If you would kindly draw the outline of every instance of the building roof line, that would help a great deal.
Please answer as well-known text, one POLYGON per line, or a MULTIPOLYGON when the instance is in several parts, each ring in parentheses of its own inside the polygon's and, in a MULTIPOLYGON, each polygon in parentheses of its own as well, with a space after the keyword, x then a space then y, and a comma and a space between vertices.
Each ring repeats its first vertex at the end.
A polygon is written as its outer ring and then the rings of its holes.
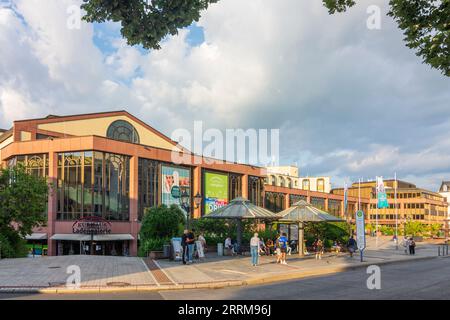
POLYGON ((116 116, 120 115, 129 117, 130 118, 138 123, 167 142, 175 146, 177 146, 181 149, 186 150, 186 148, 182 147, 175 141, 171 139, 167 136, 153 127, 141 120, 125 110, 120 110, 116 111, 109 111, 92 113, 69 115, 60 116, 58 115, 50 115, 46 117, 40 118, 31 119, 19 120, 14 121, 14 124, 19 123, 33 122, 39 124, 43 124, 61 122, 65 122, 81 120, 93 119, 97 117, 104 118, 110 116, 116 116))

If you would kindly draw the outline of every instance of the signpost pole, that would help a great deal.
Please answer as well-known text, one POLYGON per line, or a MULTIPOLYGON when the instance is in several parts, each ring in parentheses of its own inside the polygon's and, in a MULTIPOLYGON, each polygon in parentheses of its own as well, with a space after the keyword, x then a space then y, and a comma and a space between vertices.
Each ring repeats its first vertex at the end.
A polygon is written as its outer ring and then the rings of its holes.
POLYGON ((357 244, 358 248, 360 252, 360 259, 362 263, 363 261, 363 253, 366 247, 365 230, 365 220, 364 213, 362 210, 358 210, 356 214, 357 244))
POLYGON ((299 256, 304 256, 304 226, 303 222, 299 222, 298 225, 298 250, 299 256))

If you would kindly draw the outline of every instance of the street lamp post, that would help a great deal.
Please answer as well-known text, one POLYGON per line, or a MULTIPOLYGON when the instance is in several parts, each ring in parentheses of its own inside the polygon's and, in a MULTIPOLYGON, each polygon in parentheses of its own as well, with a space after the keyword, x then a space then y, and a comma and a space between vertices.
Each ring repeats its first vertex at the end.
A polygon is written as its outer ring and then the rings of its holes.
POLYGON ((181 207, 186 211, 186 229, 189 229, 190 223, 190 204, 189 206, 190 199, 189 194, 185 191, 183 191, 180 196, 181 207))
MULTIPOLYGON (((181 206, 186 212, 187 214, 186 225, 186 229, 190 229, 190 217, 191 213, 190 198, 189 194, 185 191, 183 191, 180 196, 181 206)), ((195 205, 194 209, 197 209, 200 205, 202 201, 202 197, 197 191, 197 193, 194 197, 194 205, 195 205)))

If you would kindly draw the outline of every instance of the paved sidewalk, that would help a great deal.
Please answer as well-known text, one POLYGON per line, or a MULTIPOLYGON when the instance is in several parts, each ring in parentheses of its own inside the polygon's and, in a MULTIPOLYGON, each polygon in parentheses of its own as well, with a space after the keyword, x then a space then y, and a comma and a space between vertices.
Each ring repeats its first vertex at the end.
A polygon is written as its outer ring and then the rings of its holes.
POLYGON ((393 242, 386 238, 379 240, 376 248, 374 239, 368 238, 368 248, 365 253, 364 263, 361 263, 358 254, 351 258, 346 254, 326 254, 322 260, 315 260, 313 255, 302 258, 295 254, 288 257, 288 265, 276 264, 273 256, 260 257, 260 264, 254 268, 250 262, 250 257, 219 257, 213 253, 207 254, 207 258, 189 265, 184 265, 180 262, 165 260, 156 260, 127 257, 79 256, 46 257, 40 258, 9 259, 0 261, 0 291, 34 291, 58 293, 69 292, 76 292, 65 287, 66 279, 70 276, 66 272, 69 265, 78 265, 81 270, 81 285, 79 292, 142 291, 181 289, 188 288, 205 288, 264 283, 336 273, 373 264, 379 265, 400 262, 411 263, 415 260, 437 258, 437 249, 436 245, 418 244, 416 256, 405 255, 401 246, 397 251, 393 242))
POLYGON ((142 285, 149 286, 157 284, 154 279, 143 262, 141 258, 129 257, 77 256, 73 256, 48 257, 36 258, 6 259, 0 261, 0 288, 18 288, 22 287, 35 288, 41 288, 65 286, 67 278, 71 275, 66 272, 69 266, 75 265, 80 267, 82 287, 99 287, 131 285, 142 285))

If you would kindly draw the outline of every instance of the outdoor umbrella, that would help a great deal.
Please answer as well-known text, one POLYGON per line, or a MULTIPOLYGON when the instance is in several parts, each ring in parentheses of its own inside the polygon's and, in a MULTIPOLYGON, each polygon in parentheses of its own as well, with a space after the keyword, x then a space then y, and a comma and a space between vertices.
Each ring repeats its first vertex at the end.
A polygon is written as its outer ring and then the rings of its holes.
POLYGON ((239 197, 232 200, 229 204, 214 211, 209 214, 204 216, 203 218, 220 219, 232 219, 236 220, 237 224, 237 239, 238 247, 241 248, 242 236, 242 228, 241 224, 243 219, 253 219, 270 220, 274 220, 279 219, 278 215, 268 210, 261 207, 255 205, 248 200, 241 197, 239 197))
POLYGON ((282 222, 299 223, 299 249, 299 255, 303 255, 304 248, 303 247, 304 232, 303 228, 305 222, 345 222, 345 221, 313 206, 309 203, 303 200, 299 201, 283 211, 278 213, 279 221, 282 222))

